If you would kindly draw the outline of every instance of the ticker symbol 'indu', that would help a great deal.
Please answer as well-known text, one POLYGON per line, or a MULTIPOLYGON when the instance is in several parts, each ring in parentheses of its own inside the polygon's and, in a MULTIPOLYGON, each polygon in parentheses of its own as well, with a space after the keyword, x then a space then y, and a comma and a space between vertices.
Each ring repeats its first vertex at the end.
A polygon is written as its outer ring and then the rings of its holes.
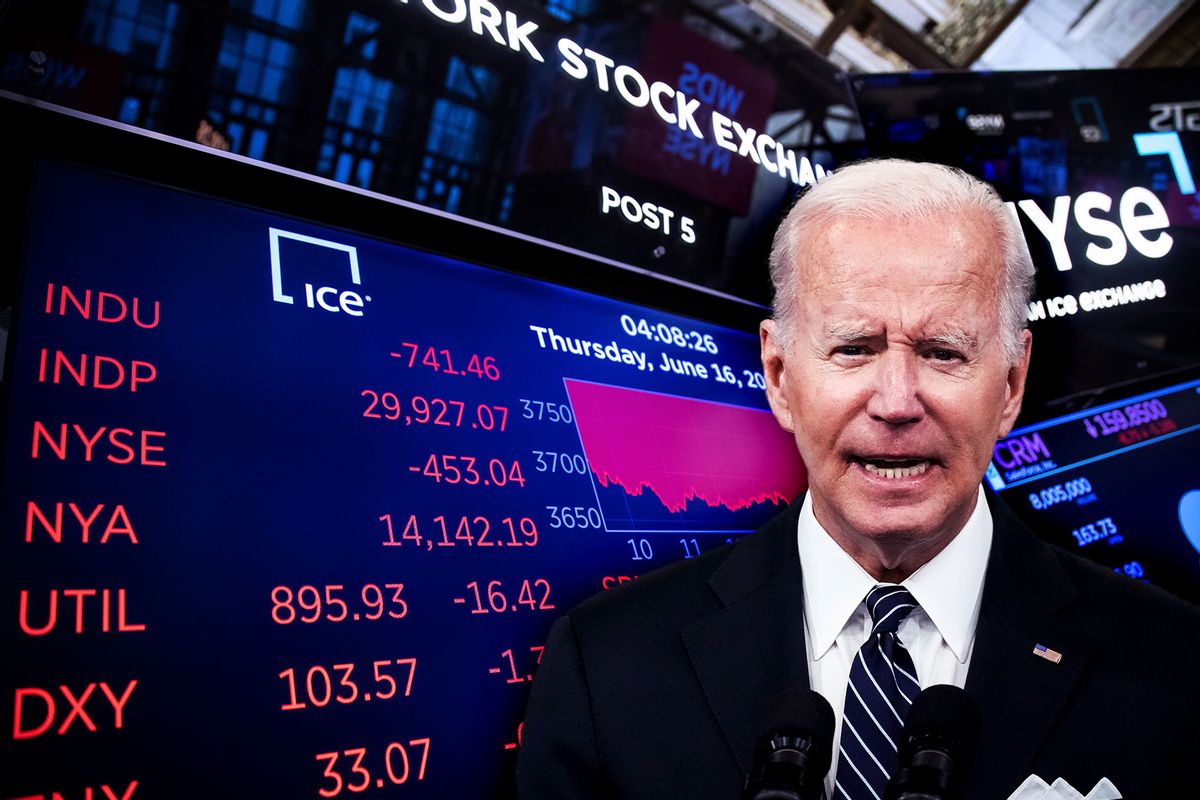
MULTIPOLYGON (((294 304, 294 296, 284 291, 283 262, 280 251, 280 240, 289 240, 316 247, 334 250, 345 253, 348 261, 350 280, 354 285, 361 285, 361 278, 356 247, 271 227, 269 231, 273 300, 279 303, 294 304)), ((342 290, 330 285, 314 286, 313 282, 303 282, 305 305, 309 308, 359 317, 363 316, 364 304, 371 301, 370 295, 364 296, 353 290, 342 290)))

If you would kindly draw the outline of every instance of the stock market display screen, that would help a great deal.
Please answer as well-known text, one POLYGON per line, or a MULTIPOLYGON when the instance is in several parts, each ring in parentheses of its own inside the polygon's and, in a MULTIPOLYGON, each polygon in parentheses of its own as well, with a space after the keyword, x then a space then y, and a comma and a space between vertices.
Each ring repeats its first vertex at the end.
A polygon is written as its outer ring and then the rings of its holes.
POLYGON ((997 444, 985 479, 1026 522, 1050 541, 1136 579, 1150 581, 1194 602, 1200 602, 1200 479, 1193 465, 1200 448, 1200 380, 1193 380, 1019 429, 997 444))
POLYGON ((6 362, 1 559, 8 620, 3 633, 3 797, 310 797, 485 797, 506 794, 520 741, 522 708, 552 619, 585 597, 753 530, 798 493, 806 480, 793 445, 765 407, 756 336, 234 203, 48 160, 38 166, 22 251, 20 295, 6 362))

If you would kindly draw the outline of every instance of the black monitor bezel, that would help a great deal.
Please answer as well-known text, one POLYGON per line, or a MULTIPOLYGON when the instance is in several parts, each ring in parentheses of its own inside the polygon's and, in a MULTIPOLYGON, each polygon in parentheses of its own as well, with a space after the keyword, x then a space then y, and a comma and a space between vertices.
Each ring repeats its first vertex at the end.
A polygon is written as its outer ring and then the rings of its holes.
POLYGON ((325 179, 66 109, 0 92, 0 146, 9 196, 18 198, 18 211, 0 222, 0 262, 9 267, 0 288, 0 308, 12 307, 19 296, 25 217, 39 162, 58 161, 253 208, 518 275, 752 333, 769 311, 761 305, 594 255, 325 179))

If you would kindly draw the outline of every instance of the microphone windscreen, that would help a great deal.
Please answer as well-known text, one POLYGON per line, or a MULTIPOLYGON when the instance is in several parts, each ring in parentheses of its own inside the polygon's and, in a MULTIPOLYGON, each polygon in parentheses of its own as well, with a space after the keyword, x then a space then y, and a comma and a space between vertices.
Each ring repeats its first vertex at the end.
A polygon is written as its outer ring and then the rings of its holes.
POLYGON ((961 688, 950 685, 941 684, 931 686, 920 692, 913 702, 905 723, 905 744, 911 743, 916 744, 932 735, 946 744, 957 748, 961 755, 973 752, 980 729, 980 714, 975 701, 961 688))
POLYGON ((834 712, 828 701, 818 693, 808 688, 794 687, 779 693, 767 707, 757 740, 758 748, 769 747, 770 741, 782 736, 811 741, 808 756, 823 776, 828 771, 832 755, 832 743, 835 725, 834 712))

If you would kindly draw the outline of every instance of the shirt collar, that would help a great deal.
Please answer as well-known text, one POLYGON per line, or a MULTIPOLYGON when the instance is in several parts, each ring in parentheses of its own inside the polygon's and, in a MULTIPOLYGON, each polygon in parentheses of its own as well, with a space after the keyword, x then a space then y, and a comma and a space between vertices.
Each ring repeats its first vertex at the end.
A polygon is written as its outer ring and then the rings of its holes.
POLYGON ((798 520, 798 549, 803 574, 804 616, 813 659, 818 660, 826 654, 876 581, 834 541, 814 517, 811 491, 805 497, 798 520))
MULTIPOLYGON (((902 583, 912 594, 961 664, 966 662, 978 618, 980 600, 993 531, 992 518, 981 486, 975 508, 961 531, 941 552, 902 583)), ((804 499, 797 527, 798 547, 803 573, 804 617, 813 659, 818 660, 826 654, 876 581, 834 541, 815 518, 810 492, 804 499)))
POLYGON ((961 531, 938 555, 921 567, 902 583, 913 595, 939 632, 960 663, 966 663, 977 622, 984 580, 993 534, 993 521, 982 487, 980 487, 975 508, 961 531))

